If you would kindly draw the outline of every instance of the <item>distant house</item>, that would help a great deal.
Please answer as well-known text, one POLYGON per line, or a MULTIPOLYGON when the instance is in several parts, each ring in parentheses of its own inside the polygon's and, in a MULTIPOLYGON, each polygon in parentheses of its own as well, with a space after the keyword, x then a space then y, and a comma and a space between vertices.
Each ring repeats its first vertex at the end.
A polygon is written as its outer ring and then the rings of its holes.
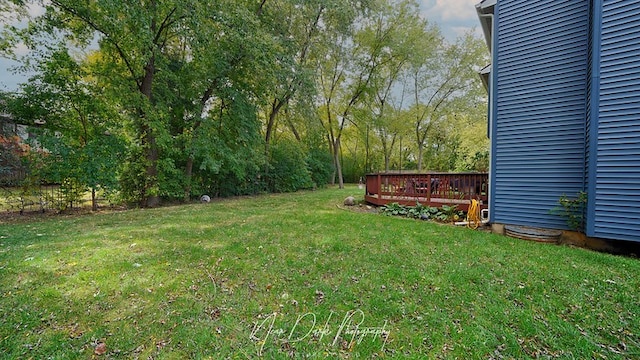
POLYGON ((586 192, 588 201, 585 213, 585 234, 593 238, 640 241, 640 0, 549 0, 533 1, 511 0, 483 0, 476 8, 492 58, 492 65, 480 72, 489 91, 489 134, 491 142, 490 199, 490 222, 498 224, 526 225, 547 228, 568 229, 565 219, 550 212, 563 194, 574 198, 578 192, 586 192))
POLYGON ((15 123, 13 119, 10 115, 6 114, 0 114, 0 135, 7 137, 15 136, 19 138, 20 140, 25 141, 29 140, 32 137, 27 126, 15 123))

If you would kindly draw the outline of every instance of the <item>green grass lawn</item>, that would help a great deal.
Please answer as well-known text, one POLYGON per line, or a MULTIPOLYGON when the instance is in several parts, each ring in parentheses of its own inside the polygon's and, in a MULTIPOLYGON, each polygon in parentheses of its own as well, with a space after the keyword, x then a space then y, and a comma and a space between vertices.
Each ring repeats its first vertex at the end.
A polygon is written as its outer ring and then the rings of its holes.
POLYGON ((300 193, 231 199, 213 203, 58 218, 0 225, 0 358, 99 358, 210 359, 365 358, 380 357, 409 359, 438 358, 597 358, 618 359, 640 357, 640 261, 581 249, 523 241, 463 228, 344 210, 337 207, 348 194, 362 198, 361 190, 351 187, 344 190, 331 189, 300 193))

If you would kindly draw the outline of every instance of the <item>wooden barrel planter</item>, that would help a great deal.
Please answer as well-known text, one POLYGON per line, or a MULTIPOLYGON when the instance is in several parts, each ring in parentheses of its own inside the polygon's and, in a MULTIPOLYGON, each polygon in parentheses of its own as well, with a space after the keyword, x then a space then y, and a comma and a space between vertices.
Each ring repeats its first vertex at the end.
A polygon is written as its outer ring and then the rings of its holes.
POLYGON ((559 240, 562 233, 563 232, 559 230, 543 229, 524 226, 510 225, 505 225, 505 234, 508 236, 520 239, 548 243, 558 243, 559 240))

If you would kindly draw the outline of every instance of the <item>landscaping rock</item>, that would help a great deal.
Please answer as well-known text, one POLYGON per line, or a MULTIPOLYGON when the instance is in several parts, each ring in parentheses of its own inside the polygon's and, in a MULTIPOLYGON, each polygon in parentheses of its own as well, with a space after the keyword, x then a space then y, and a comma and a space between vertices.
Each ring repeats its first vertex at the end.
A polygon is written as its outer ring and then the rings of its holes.
POLYGON ((348 196, 350 197, 345 198, 344 203, 344 205, 348 206, 352 206, 356 205, 356 201, 354 197, 352 196, 348 196))

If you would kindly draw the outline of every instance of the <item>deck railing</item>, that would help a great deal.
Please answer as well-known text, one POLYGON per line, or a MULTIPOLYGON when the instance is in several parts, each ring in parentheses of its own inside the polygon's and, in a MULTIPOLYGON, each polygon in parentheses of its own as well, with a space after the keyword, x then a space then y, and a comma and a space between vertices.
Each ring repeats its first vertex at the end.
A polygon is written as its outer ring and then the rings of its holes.
POLYGON ((366 175, 366 186, 365 201, 377 205, 383 205, 395 202, 406 205, 415 205, 417 201, 424 205, 434 206, 451 205, 456 204, 462 211, 467 209, 471 199, 477 199, 483 208, 487 208, 488 196, 488 173, 437 173, 379 173, 366 175))

